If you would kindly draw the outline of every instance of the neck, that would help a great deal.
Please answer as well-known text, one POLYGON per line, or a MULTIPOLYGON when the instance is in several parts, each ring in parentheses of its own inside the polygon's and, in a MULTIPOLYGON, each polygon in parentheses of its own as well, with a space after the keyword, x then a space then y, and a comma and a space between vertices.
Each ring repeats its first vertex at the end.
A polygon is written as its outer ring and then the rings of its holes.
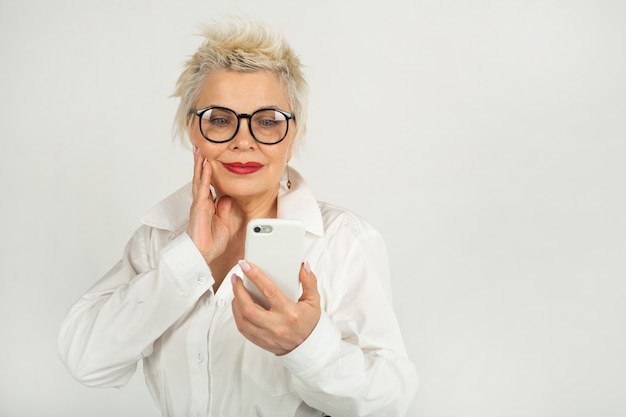
MULTIPOLYGON (((232 203, 230 212, 231 224, 232 230, 237 230, 244 229, 249 221, 256 218, 275 218, 277 215, 277 208, 278 186, 273 192, 260 195, 241 198, 235 198, 231 196, 232 203)), ((218 191, 217 193, 218 198, 222 196, 218 191)))

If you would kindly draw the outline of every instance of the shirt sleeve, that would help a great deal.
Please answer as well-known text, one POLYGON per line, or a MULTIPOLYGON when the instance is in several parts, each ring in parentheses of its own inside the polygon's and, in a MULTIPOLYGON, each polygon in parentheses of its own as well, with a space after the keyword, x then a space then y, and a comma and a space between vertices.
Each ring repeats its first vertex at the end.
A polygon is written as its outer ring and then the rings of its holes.
POLYGON ((183 233, 154 254, 150 254, 151 238, 155 230, 143 225, 135 233, 126 247, 122 260, 80 298, 70 310, 61 327, 58 339, 58 346, 60 357, 74 378, 88 386, 111 387, 120 387, 125 385, 136 370, 137 362, 151 353, 153 343, 169 327, 184 315, 209 288, 213 283, 210 269, 187 234, 183 233))
POLYGON ((346 417, 355 416, 404 416, 417 388, 417 377, 415 368, 407 356, 400 330, 392 305, 387 254, 383 239, 376 231, 370 231, 357 237, 347 251, 343 252, 332 275, 334 299, 329 302, 316 327, 308 338, 295 350, 281 357, 284 365, 292 372, 296 389, 307 404, 330 415, 346 417))

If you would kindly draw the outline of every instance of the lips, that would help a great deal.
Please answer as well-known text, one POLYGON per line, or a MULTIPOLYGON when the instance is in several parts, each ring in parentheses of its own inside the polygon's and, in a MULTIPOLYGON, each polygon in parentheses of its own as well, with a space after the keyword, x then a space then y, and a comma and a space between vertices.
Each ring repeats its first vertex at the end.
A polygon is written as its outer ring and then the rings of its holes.
POLYGON ((223 166, 229 171, 236 174, 243 175, 254 173, 263 167, 263 165, 259 163, 255 162, 244 162, 246 163, 238 162, 234 162, 230 163, 222 163, 223 166))

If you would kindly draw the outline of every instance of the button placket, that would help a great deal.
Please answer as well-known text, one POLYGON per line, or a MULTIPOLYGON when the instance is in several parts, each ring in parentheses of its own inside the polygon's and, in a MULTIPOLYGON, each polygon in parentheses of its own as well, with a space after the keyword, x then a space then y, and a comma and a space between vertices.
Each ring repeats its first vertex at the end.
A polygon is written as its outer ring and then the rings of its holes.
MULTIPOLYGON (((191 394, 190 411, 192 410, 200 415, 204 415, 204 411, 207 407, 208 403, 207 393, 209 388, 209 384, 208 377, 205 366, 208 356, 208 349, 206 335, 208 332, 213 313, 206 303, 201 302, 196 305, 197 310, 194 313, 187 337, 188 361, 192 390, 191 394)), ((201 285, 201 279, 206 277, 199 273, 196 277, 198 284, 201 285)), ((204 295, 208 298, 212 297, 208 294, 204 295)))

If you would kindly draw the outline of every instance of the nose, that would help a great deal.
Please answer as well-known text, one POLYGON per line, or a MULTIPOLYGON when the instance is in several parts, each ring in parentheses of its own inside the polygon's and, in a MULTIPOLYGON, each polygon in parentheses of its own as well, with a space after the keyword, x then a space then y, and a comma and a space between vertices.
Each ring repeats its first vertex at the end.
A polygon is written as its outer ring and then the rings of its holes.
POLYGON ((250 124, 250 117, 240 117, 239 126, 238 130, 233 138, 229 143, 232 149, 253 149, 256 145, 256 141, 251 133, 250 124), (248 124, 246 125, 244 124, 244 120, 248 124))

